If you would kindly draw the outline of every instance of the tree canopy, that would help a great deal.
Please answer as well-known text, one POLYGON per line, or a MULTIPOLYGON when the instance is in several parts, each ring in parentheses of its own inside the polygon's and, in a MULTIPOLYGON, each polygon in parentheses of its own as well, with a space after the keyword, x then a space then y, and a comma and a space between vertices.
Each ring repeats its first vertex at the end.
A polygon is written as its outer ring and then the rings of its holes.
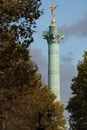
POLYGON ((25 85, 33 86, 31 85, 33 84, 31 83, 36 84, 38 79, 40 78, 40 75, 36 76, 37 67, 35 63, 33 61, 32 63, 31 56, 29 54, 28 50, 24 47, 22 45, 18 45, 18 46, 14 43, 9 43, 5 45, 3 46, 5 47, 1 48, 0 53, 0 73, 1 71, 0 75, 1 79, 0 77, 0 85, 1 87, 5 87, 6 85, 6 89, 8 86, 8 88, 14 85, 15 87, 19 87, 19 88, 25 85), (36 79, 36 80, 33 78, 35 75, 36 79), (29 75, 30 73, 30 77, 29 75), (30 82, 32 81, 32 83, 30 82))
POLYGON ((58 130, 64 130, 65 128, 65 119, 63 115, 64 107, 60 102, 55 101, 56 97, 48 88, 46 84, 43 83, 41 76, 42 75, 38 73, 38 68, 34 61, 32 61, 32 56, 31 58, 30 52, 27 48, 29 45, 33 40, 33 35, 34 29, 36 26, 36 20, 41 16, 42 12, 40 9, 41 1, 39 0, 0 0, 0 129, 11 130, 32 130, 39 129, 40 126, 48 130, 48 129, 53 130, 57 129, 58 130), (39 120, 40 116, 41 114, 41 120, 40 118, 39 120))
POLYGON ((43 115, 41 119, 41 126, 48 130, 49 129, 59 129, 57 130, 65 129, 65 119, 63 115, 64 107, 60 102, 55 102, 55 100, 56 96, 51 92, 43 82, 41 79, 41 75, 38 73, 38 69, 36 65, 32 60, 29 52, 25 47, 21 45, 19 46, 13 43, 7 44, 1 48, 0 53, 0 78, 0 112, 1 114, 0 119, 2 123, 1 124, 1 129, 2 127, 8 130, 12 130, 12 129, 16 130, 23 129, 23 130, 27 129, 35 129, 39 127, 39 112, 43 115), (49 119, 48 113, 49 115, 49 113, 49 110, 51 115, 49 119), (4 121, 4 125, 2 125, 3 123, 4 121))
POLYGON ((4 38, 4 41, 6 36, 6 38, 10 36, 11 36, 11 39, 14 39, 18 44, 22 43, 23 44, 27 47, 33 40, 33 39, 32 35, 35 30, 36 24, 36 20, 41 16, 42 12, 42 10, 40 10, 41 2, 41 0, 0 0, 0 39, 3 40, 4 38))
POLYGON ((83 61, 79 62, 77 66, 77 70, 78 72, 77 76, 72 79, 71 89, 72 91, 72 95, 73 95, 71 99, 70 97, 70 99, 67 106, 67 110, 71 113, 70 118, 70 125, 73 130, 86 130, 87 128, 87 51, 85 52, 83 57, 84 57, 83 61))

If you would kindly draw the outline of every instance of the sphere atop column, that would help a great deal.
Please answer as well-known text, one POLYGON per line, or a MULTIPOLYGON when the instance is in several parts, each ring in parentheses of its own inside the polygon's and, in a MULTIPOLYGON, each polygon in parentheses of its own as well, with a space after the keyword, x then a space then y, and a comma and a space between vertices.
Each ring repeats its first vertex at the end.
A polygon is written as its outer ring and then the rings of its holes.
POLYGON ((56 20, 54 18, 51 20, 51 24, 57 23, 56 22, 56 20))

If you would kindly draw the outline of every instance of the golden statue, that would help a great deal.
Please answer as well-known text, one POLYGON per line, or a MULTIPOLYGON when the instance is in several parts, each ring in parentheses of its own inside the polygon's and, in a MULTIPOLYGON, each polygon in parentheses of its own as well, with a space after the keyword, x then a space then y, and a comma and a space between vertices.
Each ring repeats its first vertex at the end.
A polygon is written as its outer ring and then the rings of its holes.
POLYGON ((49 4, 50 9, 51 7, 51 12, 53 19, 55 15, 54 12, 54 11, 58 6, 59 5, 54 5, 50 6, 49 4))

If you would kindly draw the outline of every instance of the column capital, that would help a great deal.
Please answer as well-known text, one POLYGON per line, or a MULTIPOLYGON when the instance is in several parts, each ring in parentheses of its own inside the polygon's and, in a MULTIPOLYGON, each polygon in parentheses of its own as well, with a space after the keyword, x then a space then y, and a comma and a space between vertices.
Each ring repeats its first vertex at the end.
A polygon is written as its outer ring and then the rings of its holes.
POLYGON ((49 31, 44 31, 43 34, 43 38, 47 40, 48 43, 56 43, 60 42, 60 40, 64 38, 64 33, 62 32, 55 34, 50 34, 49 31))

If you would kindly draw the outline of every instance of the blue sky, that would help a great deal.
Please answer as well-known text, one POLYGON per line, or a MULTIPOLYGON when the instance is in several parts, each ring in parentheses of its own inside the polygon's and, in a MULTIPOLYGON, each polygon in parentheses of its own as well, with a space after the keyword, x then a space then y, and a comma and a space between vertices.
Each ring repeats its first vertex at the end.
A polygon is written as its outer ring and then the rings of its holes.
MULTIPOLYGON (((55 14, 56 22, 60 30, 64 32, 65 37, 64 40, 61 41, 60 46, 60 69, 61 87, 61 102, 65 104, 66 105, 68 101, 71 96, 71 92, 70 88, 71 80, 77 73, 76 69, 76 65, 77 65, 79 60, 82 60, 83 57, 82 56, 87 49, 87 0, 54 0, 54 4, 58 4, 60 6, 55 10, 55 14)), ((42 4, 41 8, 44 9, 44 13, 37 22, 37 27, 36 31, 37 31, 34 35, 34 44, 33 42, 30 48, 31 48, 31 52, 33 60, 37 63, 39 71, 42 75, 42 77, 45 83, 47 83, 48 71, 48 46, 46 40, 44 40, 42 36, 42 32, 48 30, 48 28, 51 23, 51 16, 50 9, 48 6, 49 3, 52 4, 52 0, 42 0, 42 4)))

